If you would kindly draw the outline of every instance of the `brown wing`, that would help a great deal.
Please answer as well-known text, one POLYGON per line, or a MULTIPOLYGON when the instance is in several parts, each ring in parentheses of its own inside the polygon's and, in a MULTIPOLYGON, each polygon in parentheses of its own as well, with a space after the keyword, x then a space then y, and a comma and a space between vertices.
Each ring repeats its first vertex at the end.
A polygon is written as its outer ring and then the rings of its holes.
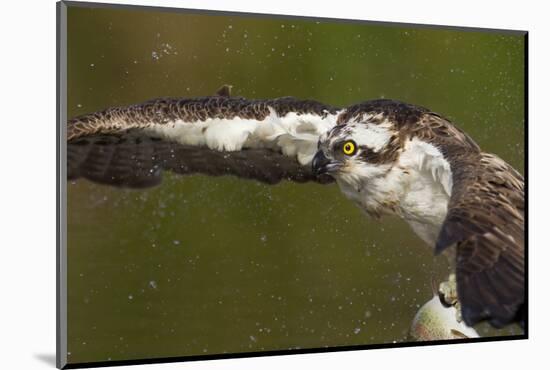
POLYGON ((489 320, 493 326, 500 327, 513 322, 523 325, 525 312, 524 267, 524 178, 510 166, 494 155, 479 153, 450 158, 453 172, 453 189, 447 216, 440 233, 436 247, 436 254, 456 243, 456 271, 458 295, 462 306, 462 316, 469 326, 483 320, 489 320))
POLYGON ((247 179, 252 179, 271 184, 275 184, 282 180, 289 180, 298 182, 315 181, 322 183, 332 182, 330 178, 313 176, 310 166, 302 166, 295 159, 284 156, 281 152, 263 149, 247 149, 231 152, 221 152, 202 147, 184 145, 130 131, 115 135, 95 135, 68 142, 68 180, 84 178, 94 182, 120 187, 137 188, 145 188, 161 184, 163 170, 168 170, 181 175, 204 174, 213 176, 232 175, 247 179))
POLYGON ((319 135, 335 122, 336 109, 317 102, 285 98, 270 100, 249 100, 220 94, 220 96, 191 99, 159 99, 145 103, 126 107, 117 107, 75 118, 68 122, 67 133, 68 178, 72 180, 83 178, 96 182, 114 186, 140 188, 159 185, 164 170, 184 175, 198 173, 217 176, 230 175, 271 183, 276 183, 284 179, 298 182, 315 181, 322 183, 332 182, 331 177, 315 177, 307 160, 310 151, 313 157, 319 135), (243 119, 252 124, 267 125, 251 133, 249 128, 241 125, 243 119), (249 144, 228 150, 221 144, 225 139, 228 146, 240 140, 249 144), (225 131, 235 140, 223 136, 225 131), (276 120, 285 118, 284 123, 276 120), (234 130, 226 125, 234 125, 234 130))

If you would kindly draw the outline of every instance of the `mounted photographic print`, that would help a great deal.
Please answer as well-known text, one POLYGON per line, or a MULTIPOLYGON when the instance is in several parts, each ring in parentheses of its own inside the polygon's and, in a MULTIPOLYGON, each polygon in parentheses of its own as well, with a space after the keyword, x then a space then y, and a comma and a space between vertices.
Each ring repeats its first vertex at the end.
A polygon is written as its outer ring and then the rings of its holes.
POLYGON ((58 366, 65 368, 439 344, 527 338, 525 189, 526 153, 526 32, 421 25, 70 2, 58 2, 58 366))

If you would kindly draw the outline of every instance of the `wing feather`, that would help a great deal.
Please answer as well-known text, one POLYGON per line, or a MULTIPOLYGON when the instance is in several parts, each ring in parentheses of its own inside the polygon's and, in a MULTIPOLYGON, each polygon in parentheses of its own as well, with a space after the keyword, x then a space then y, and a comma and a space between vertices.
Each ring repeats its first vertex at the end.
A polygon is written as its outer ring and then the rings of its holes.
POLYGON ((491 154, 481 153, 462 154, 450 157, 453 170, 453 189, 448 208, 448 212, 437 242, 436 251, 440 252, 451 245, 457 244, 456 263, 457 289, 462 308, 464 321, 470 326, 482 320, 488 320, 494 327, 501 327, 513 322, 524 323, 525 278, 524 261, 524 204, 523 177, 501 159, 491 154))
POLYGON ((310 167, 311 160, 316 150, 319 137, 335 125, 338 111, 334 108, 315 101, 284 98, 269 100, 250 100, 223 96, 188 99, 159 99, 132 106, 110 108, 103 111, 74 118, 68 122, 67 135, 68 179, 85 178, 92 181, 115 186, 140 188, 158 185, 161 181, 163 171, 168 170, 182 175, 200 173, 211 175, 232 175, 274 184, 284 179, 298 182, 315 181, 322 183, 332 182, 332 178, 314 176, 310 167))

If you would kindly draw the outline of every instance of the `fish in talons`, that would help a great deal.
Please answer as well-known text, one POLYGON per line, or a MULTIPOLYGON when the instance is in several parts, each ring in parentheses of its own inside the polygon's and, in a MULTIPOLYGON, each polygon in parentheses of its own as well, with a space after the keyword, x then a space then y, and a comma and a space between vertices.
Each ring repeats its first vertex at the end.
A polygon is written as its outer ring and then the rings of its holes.
POLYGON ((434 296, 418 310, 412 322, 409 333, 410 338, 415 341, 424 341, 447 340, 473 338, 478 338, 479 335, 474 328, 467 326, 461 318, 460 311, 460 302, 455 298, 450 305, 448 302, 449 298, 452 294, 453 280, 452 274, 448 281, 441 284, 438 290, 434 289, 434 296))

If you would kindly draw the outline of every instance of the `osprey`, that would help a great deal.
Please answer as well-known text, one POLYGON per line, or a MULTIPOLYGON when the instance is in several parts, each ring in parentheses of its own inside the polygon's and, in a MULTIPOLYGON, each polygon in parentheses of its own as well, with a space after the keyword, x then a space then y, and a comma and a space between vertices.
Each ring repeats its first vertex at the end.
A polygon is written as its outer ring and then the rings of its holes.
POLYGON ((232 175, 271 184, 284 180, 299 182, 337 183, 345 196, 371 216, 397 215, 408 223, 416 234, 438 253, 444 252, 451 260, 455 271, 448 284, 441 284, 442 301, 451 304, 459 302, 463 320, 470 326, 485 319, 497 328, 517 321, 522 327, 525 317, 524 288, 524 178, 498 156, 483 152, 469 136, 442 116, 421 107, 392 100, 372 100, 341 109, 310 100, 300 100, 289 97, 267 100, 253 100, 230 96, 226 86, 214 96, 198 98, 162 98, 131 106, 115 107, 70 119, 67 126, 68 179, 86 178, 92 181, 113 186, 139 188, 155 186, 161 182, 163 170, 184 174, 232 175))

